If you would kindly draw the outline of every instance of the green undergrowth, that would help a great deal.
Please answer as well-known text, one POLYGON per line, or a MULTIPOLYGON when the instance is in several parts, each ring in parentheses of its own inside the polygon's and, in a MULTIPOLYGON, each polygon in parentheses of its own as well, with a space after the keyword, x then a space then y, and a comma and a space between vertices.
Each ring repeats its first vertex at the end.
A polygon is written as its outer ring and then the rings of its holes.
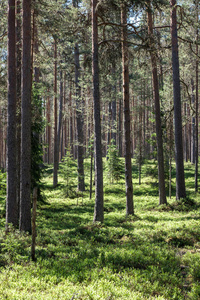
MULTIPOLYGON (((95 299, 103 300, 114 299, 188 299, 195 300, 200 299, 200 206, 199 195, 194 193, 194 167, 186 164, 186 182, 188 194, 188 199, 183 199, 177 202, 174 194, 167 205, 158 206, 158 190, 156 183, 152 185, 152 179, 147 171, 153 163, 142 165, 142 183, 138 185, 137 166, 133 161, 133 180, 135 215, 126 217, 126 202, 124 183, 122 179, 111 184, 105 173, 104 190, 105 218, 104 223, 93 224, 94 200, 94 189, 92 199, 89 199, 89 161, 85 160, 86 190, 83 194, 76 191, 76 178, 70 179, 62 175, 65 167, 61 168, 58 188, 52 189, 52 166, 46 168, 42 184, 46 202, 39 204, 37 214, 36 262, 32 262, 30 258, 31 236, 20 233, 11 228, 7 235, 4 231, 5 221, 5 197, 0 197, 0 213, 1 217, 0 244, 0 299, 95 299), (66 180, 72 185, 73 197, 66 193, 66 180)), ((71 173, 75 175, 75 163, 71 173)))

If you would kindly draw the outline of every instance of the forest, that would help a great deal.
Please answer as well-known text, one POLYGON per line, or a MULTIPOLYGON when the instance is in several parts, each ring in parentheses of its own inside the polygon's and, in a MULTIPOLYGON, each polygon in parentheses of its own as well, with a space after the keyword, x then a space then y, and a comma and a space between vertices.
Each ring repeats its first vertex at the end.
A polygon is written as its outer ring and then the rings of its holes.
POLYGON ((0 0, 0 31, 0 299, 45 299, 88 299, 98 300, 125 299, 180 299, 200 300, 200 209, 199 186, 199 41, 199 0, 9 0, 0 0))

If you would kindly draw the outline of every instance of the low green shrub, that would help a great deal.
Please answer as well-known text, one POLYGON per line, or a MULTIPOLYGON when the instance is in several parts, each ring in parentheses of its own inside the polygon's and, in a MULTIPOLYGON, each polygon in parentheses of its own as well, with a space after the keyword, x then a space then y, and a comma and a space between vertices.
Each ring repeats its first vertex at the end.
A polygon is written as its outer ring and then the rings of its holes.
POLYGON ((0 172, 0 195, 5 195, 6 191, 6 173, 1 171, 0 172))

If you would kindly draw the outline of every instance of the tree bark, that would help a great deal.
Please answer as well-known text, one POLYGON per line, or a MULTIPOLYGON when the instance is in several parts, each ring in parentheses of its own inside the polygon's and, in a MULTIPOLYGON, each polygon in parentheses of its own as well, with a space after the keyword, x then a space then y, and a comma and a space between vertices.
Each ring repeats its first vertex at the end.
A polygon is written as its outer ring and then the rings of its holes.
POLYGON ((128 60, 128 56, 127 33, 127 19, 126 6, 123 4, 121 4, 121 20, 122 28, 121 32, 122 36, 122 63, 123 85, 123 91, 124 113, 124 119, 125 141, 125 169, 126 191, 126 214, 129 215, 134 213, 133 200, 133 195, 132 174, 131 151, 131 147, 130 124, 130 118, 129 95, 129 77, 128 60))
POLYGON ((118 115, 118 131, 117 129, 118 133, 118 149, 119 155, 121 158, 122 154, 122 100, 120 96, 119 100, 118 115))
MULTIPOLYGON (((195 192, 198 192, 198 173, 199 147, 198 143, 199 141, 198 135, 199 131, 198 129, 199 125, 199 115, 198 117, 199 111, 199 95, 198 91, 199 87, 199 78, 198 80, 199 74, 199 61, 198 56, 199 48, 198 50, 199 32, 197 28, 196 35, 196 42, 197 40, 196 47, 196 52, 197 56, 196 61, 196 113, 195 120, 196 118, 195 135, 195 192)), ((198 0, 196 2, 196 19, 198 25, 199 17, 199 9, 198 0)))
POLYGON ((93 179, 93 149, 91 145, 90 149, 91 147, 90 152, 90 198, 89 196, 90 200, 92 197, 92 193, 93 179))
POLYGON ((21 159, 21 70, 22 58, 22 54, 21 29, 21 1, 19 0, 17 1, 16 2, 16 51, 16 93, 17 97, 16 102, 17 107, 16 116, 16 141, 17 149, 16 147, 17 172, 16 187, 18 211, 18 217, 19 219, 19 214, 20 194, 20 173, 21 165, 20 167, 21 159))
POLYGON ((76 42, 75 49, 75 53, 74 51, 75 57, 75 75, 76 95, 76 119, 77 133, 78 147, 77 151, 78 165, 78 190, 81 191, 85 191, 84 170, 84 150, 83 145, 84 141, 83 124, 83 105, 81 97, 81 90, 79 81, 80 79, 80 67, 79 52, 79 48, 77 43, 76 42))
POLYGON ((155 107, 156 129, 157 151, 158 166, 159 188, 159 204, 165 204, 167 203, 166 196, 165 184, 164 163, 163 147, 162 132, 161 117, 160 106, 159 91, 159 87, 157 69, 156 50, 154 46, 153 29, 153 22, 152 18, 151 7, 148 7, 147 16, 148 14, 148 22, 149 42, 150 52, 152 68, 153 90, 154 99, 155 107))
POLYGON ((111 139, 112 140, 114 141, 114 145, 116 145, 116 134, 117 130, 116 125, 116 83, 117 81, 115 76, 116 68, 115 64, 113 64, 112 70, 112 74, 114 78, 114 83, 112 87, 113 91, 113 97, 114 99, 112 100, 111 107, 112 122, 111 139))
POLYGON ((23 30, 22 38, 23 42, 22 49, 22 89, 21 128, 21 177, 20 200, 20 231, 26 231, 31 232, 31 85, 32 81, 31 74, 31 0, 23 0, 22 9, 23 7, 23 22, 22 26, 23 30))
POLYGON ((173 80, 173 87, 174 109, 175 133, 175 145, 176 167, 176 199, 184 198, 186 197, 185 180, 184 170, 183 153, 182 130, 182 125, 181 102, 180 85, 179 64, 178 47, 177 28, 176 5, 176 0, 170 0, 171 12, 171 28, 172 50, 172 58, 173 80))
POLYGON ((139 155, 138 160, 138 165, 139 181, 139 185, 141 185, 141 176, 142 160, 142 102, 141 104, 142 99, 142 95, 141 94, 141 99, 140 101, 138 115, 139 115, 138 134, 138 152, 139 150, 138 157, 139 155))
POLYGON ((100 104, 99 81, 99 77, 98 54, 98 32, 97 9, 97 0, 92 0, 92 62, 93 84, 93 90, 94 112, 94 139, 95 161, 95 199, 94 218, 94 222, 98 221, 103 222, 104 218, 104 211, 103 190, 103 175, 102 154, 101 131, 100 108, 100 104))
POLYGON ((46 115, 47 123, 46 132, 47 148, 47 162, 49 165, 52 161, 51 156, 51 124, 50 126, 51 120, 51 112, 50 97, 48 96, 46 100, 46 115))
POLYGON ((16 188, 16 181, 17 177, 16 168, 16 66, 15 62, 16 58, 16 50, 15 43, 16 45, 15 32, 15 0, 9 0, 8 5, 8 67, 8 98, 7 121, 7 190, 6 213, 6 226, 11 222, 14 226, 18 226, 18 210, 16 188))
POLYGON ((74 138, 73 121, 73 113, 72 96, 72 85, 70 84, 69 90, 70 88, 69 97, 69 102, 68 106, 69 110, 69 133, 70 149, 70 153, 74 158, 74 138))
POLYGON ((56 158, 57 162, 57 170, 59 166, 59 155, 61 148, 61 135, 62 127, 63 111, 63 73, 61 68, 60 73, 60 93, 59 110, 58 126, 57 139, 57 160, 56 158))
MULTIPOLYGON (((195 148, 196 150, 195 143, 196 138, 195 135, 195 116, 193 115, 191 119, 191 127, 192 131, 191 140, 191 163, 194 164, 195 164, 195 148)), ((194 107, 195 103, 195 96, 194 89, 195 91, 194 81, 192 77, 191 81, 192 95, 192 104, 194 107)))
POLYGON ((58 183, 58 146, 57 125, 58 120, 57 113, 57 41, 55 37, 54 39, 54 160, 53 179, 53 186, 56 187, 58 183))
MULTIPOLYGON (((78 143, 77 150, 78 171, 78 190, 81 191, 85 191, 84 169, 84 147, 83 145, 84 141, 83 122, 84 124, 83 117, 83 100, 81 96, 80 77, 80 62, 79 47, 77 42, 75 45, 74 53, 75 63, 75 78, 76 98, 76 119, 77 139, 78 143)), ((78 7, 78 2, 74 0, 73 1, 73 5, 74 7, 78 7)))
POLYGON ((36 238, 37 235, 36 230, 36 214, 37 204, 37 200, 38 192, 37 187, 34 187, 33 192, 33 203, 32 220, 32 236, 31 253, 31 257, 34 262, 36 260, 35 255, 36 238))

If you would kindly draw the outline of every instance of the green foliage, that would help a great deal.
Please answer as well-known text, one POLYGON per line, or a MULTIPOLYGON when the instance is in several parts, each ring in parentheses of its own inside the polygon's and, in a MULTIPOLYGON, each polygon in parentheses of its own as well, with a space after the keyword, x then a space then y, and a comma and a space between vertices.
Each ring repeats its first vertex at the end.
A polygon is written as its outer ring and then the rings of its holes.
POLYGON ((190 269, 190 273, 195 281, 199 281, 200 283, 200 256, 198 252, 196 254, 194 251, 190 251, 186 253, 183 259, 183 261, 190 269))
POLYGON ((197 203, 194 200, 187 197, 188 198, 182 198, 176 201, 171 204, 171 208, 176 210, 183 211, 189 211, 195 209, 195 208, 198 209, 197 203))
POLYGON ((158 186, 158 170, 157 163, 155 160, 155 163, 148 165, 145 171, 145 176, 147 176, 151 178, 151 185, 154 186, 158 186))
POLYGON ((194 283, 196 284, 193 284, 191 288, 191 292, 189 294, 189 299, 195 300, 199 300, 200 298, 200 284, 198 283, 194 283))
POLYGON ((22 263, 26 261, 28 261, 30 253, 29 254, 30 237, 28 234, 22 233, 9 226, 9 230, 6 234, 1 231, 0 234, 0 267, 8 265, 14 263, 22 263))
POLYGON ((137 145, 137 146, 134 153, 134 157, 136 161, 137 164, 141 166, 143 163, 144 165, 145 160, 144 155, 144 149, 141 147, 140 149, 140 145, 137 145))
MULTIPOLYGON (((76 200, 63 194, 63 186, 68 181, 64 177, 64 170, 68 171, 67 176, 76 183, 76 162, 71 158, 67 158, 67 167, 63 162, 60 167, 60 174, 65 181, 60 180, 60 186, 56 189, 52 189, 52 169, 45 169, 46 173, 42 180, 45 190, 45 195, 48 202, 39 206, 37 215, 36 262, 30 262, 30 236, 22 234, 11 229, 6 237, 4 231, 5 219, 1 219, 0 228, 0 299, 34 299, 38 300, 55 299, 85 299, 104 300, 109 299, 138 300, 157 299, 198 300, 200 288, 199 282, 200 278, 199 260, 200 242, 199 197, 191 192, 190 199, 194 199, 191 203, 189 210, 181 210, 173 208, 175 194, 169 202, 169 206, 162 210, 158 208, 158 196, 151 184, 151 176, 143 176, 143 181, 141 185, 137 185, 137 178, 133 177, 135 211, 135 215, 127 217, 125 211, 126 203, 124 187, 119 183, 113 186, 106 182, 104 190, 105 216, 105 224, 96 224, 92 223, 94 208, 94 202, 85 197, 83 205, 76 205, 76 200)), ((192 171, 190 164, 186 165, 187 190, 192 189, 192 171)), ((146 161, 143 167, 143 173, 149 166, 153 167, 153 162, 146 161)), ((0 206, 5 202, 0 198, 0 206)), ((89 165, 90 160, 86 159, 85 163, 89 165)), ((86 175, 86 184, 89 179, 86 175)))
POLYGON ((122 177, 124 173, 124 167, 121 160, 120 159, 116 146, 111 140, 111 143, 108 148, 107 157, 106 167, 108 175, 108 179, 109 178, 111 183, 113 183, 113 181, 117 181, 118 182, 122 177))
POLYGON ((66 197, 75 198, 77 195, 76 188, 77 190, 77 163, 73 158, 71 154, 69 149, 68 148, 62 164, 60 168, 60 172, 65 182, 64 188, 64 192, 66 196, 66 197))
POLYGON ((6 173, 1 171, 0 172, 0 195, 4 195, 6 192, 6 173))
POLYGON ((42 175, 43 157, 42 158, 43 153, 42 148, 41 135, 43 132, 45 123, 44 121, 42 111, 43 113, 43 108, 41 94, 40 86, 39 85, 35 83, 33 86, 32 91, 32 116, 31 137, 31 168, 32 184, 32 188, 35 186, 39 186, 40 184, 41 179, 42 175))

